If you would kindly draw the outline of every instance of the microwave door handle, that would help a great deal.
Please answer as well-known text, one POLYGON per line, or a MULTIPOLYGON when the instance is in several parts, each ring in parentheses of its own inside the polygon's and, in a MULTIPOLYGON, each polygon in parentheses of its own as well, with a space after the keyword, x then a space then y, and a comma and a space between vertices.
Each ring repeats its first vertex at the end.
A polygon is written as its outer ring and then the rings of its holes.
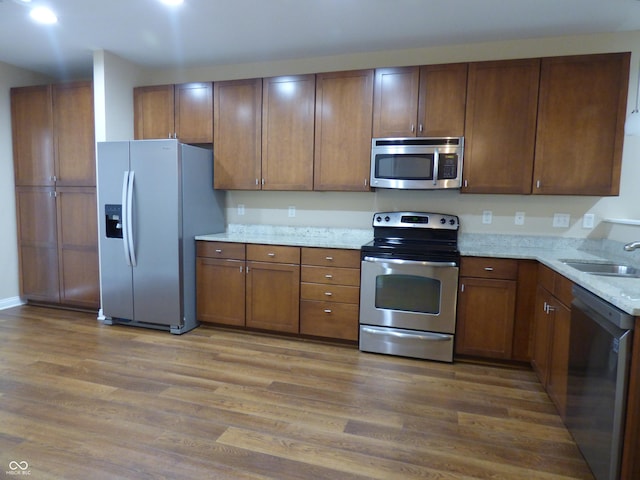
POLYGON ((435 149, 434 156, 433 180, 433 185, 436 186, 438 182, 438 176, 439 160, 439 156, 438 149, 435 149))

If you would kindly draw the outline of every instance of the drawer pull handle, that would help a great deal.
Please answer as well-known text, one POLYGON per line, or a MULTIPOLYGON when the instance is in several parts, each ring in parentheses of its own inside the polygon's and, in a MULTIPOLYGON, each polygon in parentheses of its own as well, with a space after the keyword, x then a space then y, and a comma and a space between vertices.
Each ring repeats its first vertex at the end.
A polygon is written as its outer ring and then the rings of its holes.
POLYGON ((333 312, 332 311, 331 309, 325 309, 324 312, 325 313, 329 314, 333 312))
POLYGON ((222 253, 222 249, 216 249, 215 252, 219 254, 222 253))
POLYGON ((492 271, 494 270, 493 267, 484 267, 484 270, 487 271, 492 271))
POLYGON ((275 257, 275 253, 268 253, 267 255, 270 257, 275 257))
POLYGON ((325 296, 332 296, 332 292, 325 292, 325 296))
POLYGON ((334 276, 330 274, 326 274, 325 277, 325 278, 330 279, 334 278, 332 277, 334 276))
POLYGON ((327 256, 324 258, 328 261, 333 261, 333 257, 331 256, 327 256))

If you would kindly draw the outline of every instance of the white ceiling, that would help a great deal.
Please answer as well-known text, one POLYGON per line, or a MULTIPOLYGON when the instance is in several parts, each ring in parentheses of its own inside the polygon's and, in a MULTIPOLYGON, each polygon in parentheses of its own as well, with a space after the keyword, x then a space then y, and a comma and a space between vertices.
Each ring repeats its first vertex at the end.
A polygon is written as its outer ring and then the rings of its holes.
POLYGON ((168 7, 155 0, 32 0, 31 5, 48 5, 57 13, 59 22, 51 26, 36 25, 28 17, 29 8, 16 0, 0 0, 0 61, 61 78, 88 76, 92 70, 92 51, 104 49, 137 64, 154 68, 206 66, 385 50, 552 36, 640 30, 640 1, 636 0, 188 0, 180 7, 168 7))

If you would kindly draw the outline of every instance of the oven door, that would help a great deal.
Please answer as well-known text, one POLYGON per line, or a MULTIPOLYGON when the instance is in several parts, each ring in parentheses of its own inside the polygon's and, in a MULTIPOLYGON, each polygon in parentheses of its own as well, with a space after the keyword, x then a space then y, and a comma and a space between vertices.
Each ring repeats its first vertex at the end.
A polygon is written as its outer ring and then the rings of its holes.
POLYGON ((360 324, 451 334, 455 332, 458 279, 459 268, 453 262, 433 262, 380 258, 365 256, 361 263, 361 283, 360 324))

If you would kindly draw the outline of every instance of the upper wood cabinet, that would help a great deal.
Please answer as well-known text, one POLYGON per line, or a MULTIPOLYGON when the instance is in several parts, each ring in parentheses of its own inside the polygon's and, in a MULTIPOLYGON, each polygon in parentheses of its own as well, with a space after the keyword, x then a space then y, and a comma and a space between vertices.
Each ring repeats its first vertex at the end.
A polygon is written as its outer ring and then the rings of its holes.
POLYGON ((533 194, 618 195, 619 187, 629 73, 630 53, 609 54, 546 58, 542 59, 533 187, 533 194))
POLYGON ((313 190, 315 83, 315 75, 311 75, 286 76, 263 79, 262 132, 262 175, 261 182, 263 190, 313 190))
POLYGON ((13 146, 15 185, 20 186, 51 186, 55 184, 55 170, 53 144, 53 117, 52 88, 49 84, 44 86, 24 87, 11 89, 12 140, 13 146))
POLYGON ((78 82, 76 83, 54 85, 53 90, 53 114, 55 173, 57 186, 96 186, 95 156, 94 99, 92 82, 78 82))
POLYGON ((211 82, 200 83, 194 82, 185 84, 150 86, 134 88, 134 139, 178 138, 182 143, 213 143, 213 88, 211 82))
POLYGON ((314 176, 314 190, 355 191, 368 191, 370 166, 374 70, 358 70, 352 71, 316 74, 315 145, 314 176))
POLYGON ((405 67, 376 69, 375 78, 373 120, 373 137, 451 136, 462 136, 464 132, 464 120, 467 74, 467 64, 448 64, 417 67, 405 67))
POLYGON ((463 180, 463 193, 498 193, 523 194, 530 193, 534 154, 540 63, 539 59, 470 63, 469 69, 465 126, 465 142, 463 180))
POLYGON ((261 135, 262 113, 262 79, 257 79, 214 82, 214 188, 219 189, 241 189, 250 190, 261 189, 261 135))

